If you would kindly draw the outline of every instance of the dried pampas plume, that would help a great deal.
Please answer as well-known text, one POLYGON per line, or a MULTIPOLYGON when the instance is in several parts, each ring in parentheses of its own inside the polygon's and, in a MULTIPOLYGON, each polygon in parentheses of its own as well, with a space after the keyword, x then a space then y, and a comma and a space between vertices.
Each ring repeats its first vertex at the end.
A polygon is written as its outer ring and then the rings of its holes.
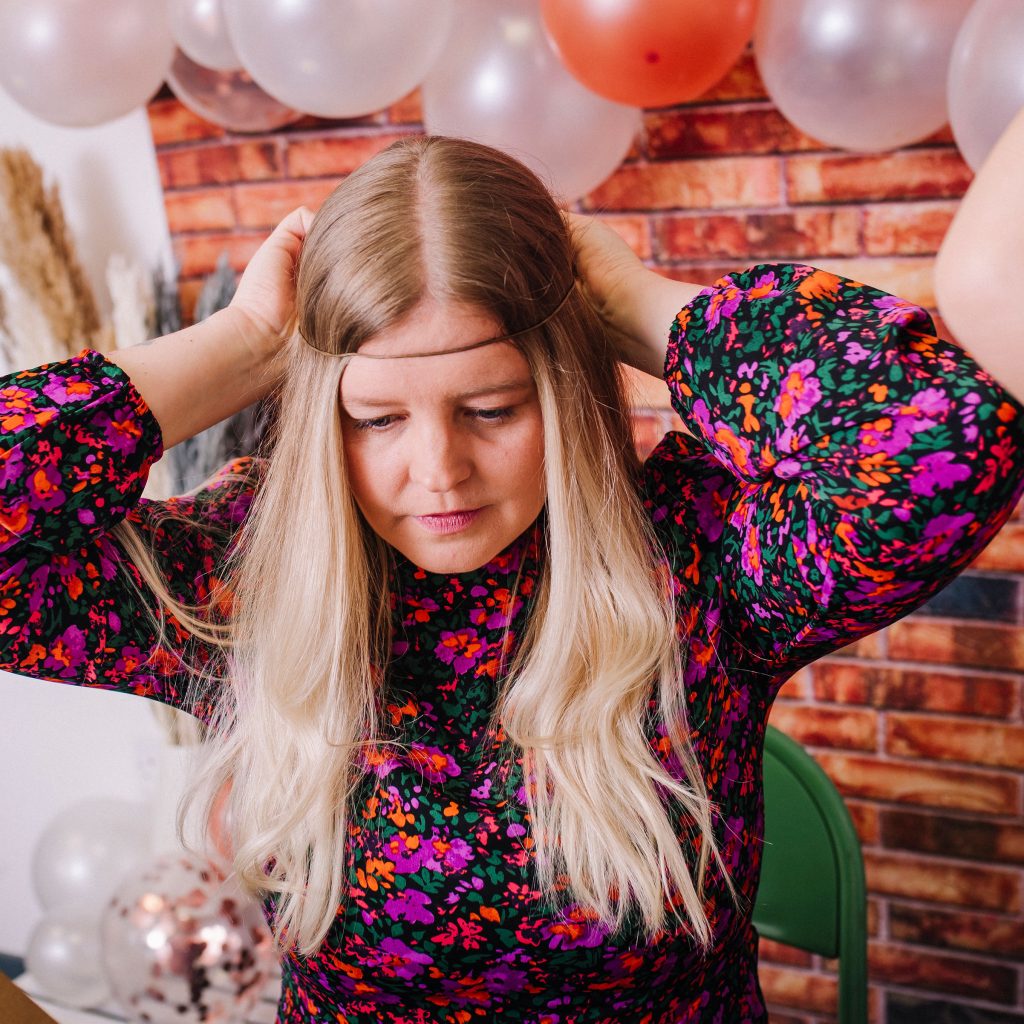
POLYGON ((97 347, 110 337, 103 332, 95 300, 80 264, 66 224, 57 185, 45 186, 41 168, 23 148, 0 148, 0 261, 9 269, 13 285, 39 309, 62 356, 73 355, 83 347, 97 347))

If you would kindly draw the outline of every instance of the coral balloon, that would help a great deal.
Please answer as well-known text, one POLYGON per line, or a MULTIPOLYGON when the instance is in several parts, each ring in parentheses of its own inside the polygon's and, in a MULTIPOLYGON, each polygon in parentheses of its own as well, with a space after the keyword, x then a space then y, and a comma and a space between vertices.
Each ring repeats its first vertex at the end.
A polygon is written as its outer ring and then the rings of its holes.
POLYGON ((178 47, 193 61, 204 67, 220 71, 236 71, 241 69, 241 63, 229 37, 221 0, 170 0, 169 11, 171 30, 178 47))
POLYGON ((245 71, 220 71, 201 66, 179 49, 166 79, 173 92, 184 105, 206 120, 237 132, 267 132, 294 122, 303 116, 300 112, 282 104, 262 90, 245 71))
POLYGON ((947 123, 946 74, 954 39, 972 0, 762 0, 754 44, 759 69, 771 97, 785 117, 804 132, 826 144, 851 150, 880 151, 901 147, 925 138, 947 123))
POLYGON ((501 149, 529 165, 554 191, 569 201, 587 193, 611 174, 625 157, 642 123, 638 109, 610 102, 586 89, 562 65, 547 42, 534 0, 473 0, 464 9, 444 51, 424 83, 422 93, 425 126, 429 133, 467 138, 501 149))
POLYGON ((26 110, 45 121, 66 126, 92 126, 120 117, 145 104, 161 86, 175 51, 164 4, 131 0, 34 0, 30 3, 0 3, 0 85, 26 110))
POLYGON ((333 118, 351 118, 377 111, 402 98, 423 80, 440 52, 452 22, 454 0, 226 0, 224 8, 232 42, 246 69, 264 90, 284 104, 306 113, 333 118))
POLYGON ((659 107, 688 101, 704 93, 731 68, 750 40, 756 19, 757 0, 568 0, 541 0, 541 12, 546 29, 565 66, 587 89, 619 103, 642 107, 659 107))
POLYGON ((971 167, 977 170, 1018 111, 1024 108, 1024 4, 1019 0, 978 0, 964 21, 954 46, 949 68, 948 91, 950 122, 957 145, 971 167))
POLYGON ((269 978, 275 959, 272 937, 259 908, 211 862, 189 855, 160 856, 117 892, 101 920, 102 959, 113 994, 133 1020, 162 1024, 224 1024, 241 1018, 251 1008, 269 978))

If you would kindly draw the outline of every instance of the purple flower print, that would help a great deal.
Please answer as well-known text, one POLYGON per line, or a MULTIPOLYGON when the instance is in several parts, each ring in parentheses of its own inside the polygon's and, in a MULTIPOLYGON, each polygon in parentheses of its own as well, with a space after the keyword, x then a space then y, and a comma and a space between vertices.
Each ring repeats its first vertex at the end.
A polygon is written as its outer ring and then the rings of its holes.
POLYGON ((955 453, 947 451, 940 451, 924 456, 918 460, 919 472, 909 482, 911 493, 916 495, 933 496, 937 489, 946 489, 958 482, 966 479, 972 474, 969 466, 955 462, 955 453))
POLYGON ((903 325, 911 323, 925 315, 920 308, 896 296, 886 295, 874 300, 872 305, 882 313, 881 320, 883 324, 892 324, 903 325))
POLYGON ((472 848, 461 838, 445 838, 435 829, 432 837, 426 842, 423 863, 429 869, 447 874, 463 870, 475 857, 472 848))
POLYGON ((417 834, 409 835, 405 831, 401 831, 396 835, 389 836, 383 846, 382 855, 389 860, 393 862, 397 873, 408 874, 414 873, 421 868, 424 858, 424 847, 422 841, 422 837, 417 834))
POLYGON ((436 746, 413 742, 408 745, 408 761, 411 766, 420 770, 426 779, 434 783, 442 783, 448 778, 455 777, 461 775, 461 769, 452 756, 436 746))
POLYGON ((43 663, 45 668, 64 678, 73 678, 78 668, 85 660, 85 638, 80 628, 73 625, 67 628, 51 646, 48 655, 43 663))
POLYGON ((739 307, 745 296, 744 292, 738 288, 734 286, 716 290, 713 294, 707 308, 705 333, 709 333, 717 327, 722 317, 730 318, 739 307))
POLYGON ((26 482, 30 508, 43 510, 49 512, 55 510, 64 504, 67 496, 60 486, 62 482, 61 476, 56 466, 50 465, 45 465, 28 474, 26 482))
MULTIPOLYGON (((42 388, 42 393, 56 405, 87 401, 97 389, 97 384, 88 381, 74 380, 51 374, 42 388)), ((35 397, 29 392, 20 392, 28 398, 35 397)), ((20 389, 12 388, 7 391, 17 391, 20 389)))
POLYGON ((550 948, 567 950, 579 948, 592 948, 602 945, 609 934, 607 928, 603 926, 592 916, 585 913, 577 906, 566 909, 562 920, 553 920, 545 924, 543 929, 550 948))
POLYGON ((376 963, 371 963, 371 953, 367 955, 366 962, 368 966, 379 966, 385 974, 410 980, 422 974, 425 968, 433 963, 433 959, 429 956, 411 948, 399 939, 386 936, 380 943, 376 954, 372 956, 376 963))
POLYGON ((432 901, 423 893, 414 889, 407 889, 395 893, 385 901, 384 908, 385 913, 394 921, 405 920, 415 923, 430 924, 435 920, 435 916, 426 906, 432 901))
POLYGON ((819 380, 810 374, 817 368, 813 359, 805 359, 790 366, 781 383, 781 389, 774 406, 775 411, 781 414, 784 423, 789 426, 810 411, 821 400, 822 394, 819 380))
POLYGON ((115 411, 113 416, 97 416, 96 423, 104 428, 104 439, 114 453, 122 455, 134 453, 141 436, 141 423, 131 408, 120 408, 115 411))
POLYGON ((457 673, 462 674, 475 665, 486 647, 474 627, 466 627, 456 631, 441 631, 440 640, 435 648, 435 653, 442 662, 452 665, 457 673))
POLYGON ((854 365, 872 357, 872 352, 863 346, 856 340, 851 340, 847 346, 843 357, 846 361, 854 365))
MULTIPOLYGON (((26 473, 23 452, 19 446, 0 452, 0 487, 8 487, 20 481, 26 473)), ((0 416, 2 416, 2 410, 0 410, 0 416)))

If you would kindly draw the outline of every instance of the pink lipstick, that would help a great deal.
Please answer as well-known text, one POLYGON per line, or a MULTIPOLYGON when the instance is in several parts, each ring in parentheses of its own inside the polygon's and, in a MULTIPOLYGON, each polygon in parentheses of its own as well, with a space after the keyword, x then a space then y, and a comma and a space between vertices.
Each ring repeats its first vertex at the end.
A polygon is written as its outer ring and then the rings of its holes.
POLYGON ((462 510, 449 513, 415 516, 416 521, 430 532, 438 534, 451 534, 464 530, 476 520, 481 510, 482 509, 462 510))

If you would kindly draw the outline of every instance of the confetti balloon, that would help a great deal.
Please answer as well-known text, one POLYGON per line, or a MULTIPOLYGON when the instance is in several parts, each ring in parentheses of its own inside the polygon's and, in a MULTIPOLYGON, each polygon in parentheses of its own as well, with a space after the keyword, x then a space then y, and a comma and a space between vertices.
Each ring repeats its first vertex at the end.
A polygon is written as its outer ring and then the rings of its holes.
POLYGON ((117 892, 101 920, 102 957, 111 991, 131 1020, 153 1024, 221 1024, 241 1018, 254 1005, 270 977, 275 960, 272 938, 259 907, 211 861, 185 853, 160 856, 117 892))

